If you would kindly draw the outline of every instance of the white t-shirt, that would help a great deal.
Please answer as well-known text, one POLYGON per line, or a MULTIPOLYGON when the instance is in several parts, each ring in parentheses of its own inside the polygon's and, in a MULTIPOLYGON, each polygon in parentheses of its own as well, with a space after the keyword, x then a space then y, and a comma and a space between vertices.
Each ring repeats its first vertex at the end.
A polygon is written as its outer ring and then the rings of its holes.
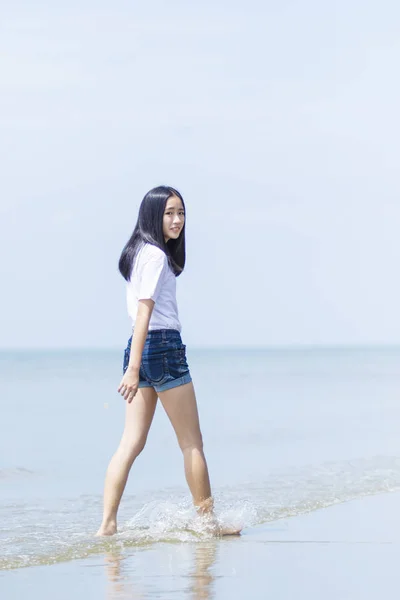
POLYGON ((136 256, 130 280, 127 284, 127 301, 128 313, 134 326, 136 319, 139 299, 152 299, 155 303, 149 325, 149 330, 162 329, 175 329, 181 332, 181 325, 179 321, 176 297, 176 278, 169 265, 166 254, 159 248, 146 242, 136 256))

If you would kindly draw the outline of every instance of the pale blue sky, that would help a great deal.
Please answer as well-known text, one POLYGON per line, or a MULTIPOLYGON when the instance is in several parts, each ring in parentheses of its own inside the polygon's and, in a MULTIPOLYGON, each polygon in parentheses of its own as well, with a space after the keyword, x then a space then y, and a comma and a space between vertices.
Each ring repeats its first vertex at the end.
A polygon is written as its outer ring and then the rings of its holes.
POLYGON ((0 24, 0 149, 1 285, 0 347, 123 347, 129 333, 124 284, 117 271, 118 256, 136 221, 138 205, 147 190, 161 182, 179 188, 187 203, 187 270, 178 280, 178 298, 185 342, 193 346, 400 343, 400 233, 400 186, 398 168, 400 157, 400 81, 397 74, 400 57, 400 6, 393 0, 324 3, 316 0, 269 2, 108 2, 83 0, 58 3, 48 1, 16 2, 3 6, 0 24))

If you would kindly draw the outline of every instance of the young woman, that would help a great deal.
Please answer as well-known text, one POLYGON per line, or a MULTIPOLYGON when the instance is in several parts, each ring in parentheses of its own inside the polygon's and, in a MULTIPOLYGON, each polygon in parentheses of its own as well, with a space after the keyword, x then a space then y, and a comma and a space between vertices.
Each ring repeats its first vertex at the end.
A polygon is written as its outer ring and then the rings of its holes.
POLYGON ((183 455, 186 479, 192 495, 194 504, 200 515, 207 515, 215 533, 220 535, 234 533, 238 531, 222 531, 217 525, 212 513, 213 507, 208 470, 204 453, 195 394, 180 333, 181 329, 176 300, 176 279, 183 271, 185 264, 185 207, 183 199, 178 191, 170 187, 161 186, 153 189, 146 194, 140 206, 138 220, 132 235, 123 249, 119 263, 120 272, 127 281, 127 304, 133 327, 133 333, 125 350, 123 376, 118 391, 126 401, 125 428, 118 448, 109 465, 105 480, 103 521, 97 535, 114 535, 117 530, 117 512, 132 464, 144 447, 159 397, 174 429, 183 455))

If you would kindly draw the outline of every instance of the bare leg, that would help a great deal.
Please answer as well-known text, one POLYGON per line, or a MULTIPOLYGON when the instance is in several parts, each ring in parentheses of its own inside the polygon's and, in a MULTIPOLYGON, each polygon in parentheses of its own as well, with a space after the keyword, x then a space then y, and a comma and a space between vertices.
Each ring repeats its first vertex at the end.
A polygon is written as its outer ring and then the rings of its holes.
POLYGON ((212 512, 212 503, 210 483, 207 465, 203 450, 203 443, 200 429, 197 405, 193 384, 190 383, 159 393, 159 397, 175 431, 184 459, 185 476, 193 498, 194 503, 200 512, 212 512))
POLYGON ((117 512, 132 464, 137 457, 144 448, 157 403, 157 395, 153 388, 140 388, 132 402, 126 404, 125 428, 118 448, 111 460, 106 475, 104 493, 104 505, 103 520, 97 535, 113 535, 117 530, 117 512))
POLYGON ((220 527, 214 515, 213 508, 213 502, 207 465, 203 450, 203 443, 200 429, 196 398, 192 382, 160 393, 159 397, 175 431, 184 459, 185 476, 193 498, 194 503, 199 514, 204 516, 204 524, 214 535, 235 535, 239 533, 241 528, 220 527))

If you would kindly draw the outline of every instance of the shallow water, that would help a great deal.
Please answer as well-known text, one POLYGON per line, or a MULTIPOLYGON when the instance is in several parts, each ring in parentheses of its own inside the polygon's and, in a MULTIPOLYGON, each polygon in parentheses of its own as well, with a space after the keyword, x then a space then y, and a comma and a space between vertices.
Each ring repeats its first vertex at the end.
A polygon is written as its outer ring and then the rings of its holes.
MULTIPOLYGON (((399 417, 400 349, 316 350, 189 351, 188 356, 199 404, 206 453, 212 478, 218 516, 222 523, 243 525, 245 532, 278 519, 287 518, 351 499, 384 491, 400 489, 400 440, 398 434, 399 417)), ((125 404, 116 392, 121 372, 122 352, 13 353, 0 355, 1 422, 0 427, 0 570, 59 563, 73 559, 85 559, 109 552, 146 548, 158 543, 198 544, 200 554, 215 544, 197 523, 185 485, 181 458, 173 432, 160 406, 145 450, 134 465, 120 511, 120 533, 112 539, 100 540, 93 537, 101 517, 101 497, 105 469, 121 435, 125 404)))

